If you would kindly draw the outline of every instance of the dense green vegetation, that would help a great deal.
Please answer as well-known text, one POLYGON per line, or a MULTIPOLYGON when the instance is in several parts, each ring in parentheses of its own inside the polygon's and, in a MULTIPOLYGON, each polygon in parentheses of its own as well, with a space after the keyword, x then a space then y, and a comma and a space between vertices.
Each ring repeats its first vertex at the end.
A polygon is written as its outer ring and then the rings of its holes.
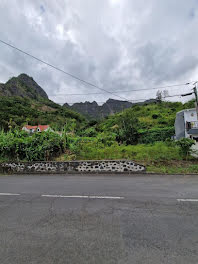
POLYGON ((156 142, 152 144, 144 144, 130 145, 120 144, 115 140, 115 136, 100 134, 95 137, 82 137, 74 135, 75 127, 75 121, 73 121, 71 125, 64 128, 61 134, 58 134, 54 132, 49 132, 35 133, 31 135, 23 131, 3 132, 0 133, 0 160, 3 161, 13 160, 24 161, 28 161, 61 160, 67 160, 86 159, 90 160, 113 159, 129 159, 147 165, 148 171, 161 172, 178 172, 182 173, 189 172, 198 172, 197 160, 189 155, 189 147, 193 143, 189 140, 181 140, 177 142, 170 140, 163 142, 156 142), (188 148, 188 153, 184 151, 188 148))
POLYGON ((39 102, 28 98, 14 97, 7 97, 3 96, 5 97, 0 97, 0 128, 5 130, 14 129, 19 129, 25 124, 33 125, 44 124, 48 124, 52 126, 56 130, 61 130, 64 126, 66 122, 71 119, 75 119, 80 125, 85 119, 81 115, 77 113, 67 109, 47 99, 43 99, 39 102))
POLYGON ((49 160, 56 156, 61 154, 63 151, 63 142, 61 138, 58 134, 51 132, 35 133, 30 136, 29 134, 23 131, 17 131, 4 133, 3 130, 0 134, 0 155, 2 160, 19 160, 30 161, 49 160))
POLYGON ((80 136, 95 136, 101 133, 114 134, 116 135, 116 140, 121 143, 129 144, 144 143, 151 143, 155 141, 165 140, 166 138, 170 138, 174 133, 174 124, 176 113, 177 112, 185 108, 193 107, 193 102, 183 105, 177 102, 175 103, 164 102, 158 103, 153 103, 146 105, 136 105, 120 113, 109 116, 101 121, 87 121, 84 117, 79 114, 57 104, 45 98, 40 98, 39 101, 28 98, 16 97, 8 97, 4 96, 0 98, 0 128, 5 130, 14 129, 20 129, 25 124, 35 125, 42 124, 47 124, 51 125, 53 129, 60 131, 62 130, 66 123, 70 122, 71 118, 77 120, 76 133, 80 136))
POLYGON ((80 115, 58 105, 47 99, 43 98, 38 101, 26 98, 16 97, 0 97, 0 124, 1 128, 0 139, 0 160, 21 160, 25 161, 40 160, 55 160, 96 159, 131 159, 143 164, 147 165, 148 171, 163 172, 198 172, 198 167, 196 163, 189 153, 192 142, 184 140, 179 142, 172 141, 170 137, 174 135, 174 124, 176 113, 185 108, 193 107, 193 101, 187 104, 163 102, 139 106, 139 105, 134 106, 122 112, 108 117, 100 121, 88 121, 80 115), (55 132, 46 132, 31 134, 21 131, 21 127, 27 123, 32 125, 43 124, 50 124, 55 132), (181 165, 185 162, 185 166, 181 165))
POLYGON ((29 134, 23 131, 5 132, 1 131, 0 136, 0 155, 2 159, 5 158, 19 160, 45 160, 46 158, 50 159, 64 152, 65 159, 133 159, 139 161, 152 161, 175 160, 181 160, 187 155, 183 151, 183 146, 185 149, 187 143, 192 145, 192 142, 186 142, 191 140, 182 140, 178 142, 171 141, 161 142, 155 142, 154 144, 120 145, 115 141, 115 138, 103 135, 99 135, 96 137, 84 137, 74 136, 71 131, 68 133, 65 128, 60 135, 54 132, 46 132, 29 134), (184 144, 181 143, 184 141, 184 144))
POLYGON ((7 131, 11 129, 19 129, 25 124, 33 125, 44 124, 50 125, 54 130, 60 131, 71 119, 75 119, 77 123, 77 128, 80 128, 85 120, 85 118, 79 114, 71 110, 61 106, 49 100, 47 95, 45 91, 35 82, 33 78, 25 74, 21 74, 17 77, 10 78, 5 84, 0 84, 0 129, 3 129, 7 131))
POLYGON ((151 103, 151 104, 139 106, 139 105, 134 106, 120 113, 108 117, 97 125, 95 126, 96 130, 117 133, 117 129, 119 129, 121 134, 122 134, 124 127, 120 125, 120 120, 125 120, 126 125, 129 126, 130 122, 132 122, 134 133, 135 138, 130 143, 134 143, 138 141, 138 143, 152 143, 156 141, 163 141, 173 136, 175 132, 174 127, 175 118, 178 111, 185 109, 194 107, 194 103, 195 102, 191 101, 183 105, 182 103, 178 102, 173 103, 171 102, 151 103))

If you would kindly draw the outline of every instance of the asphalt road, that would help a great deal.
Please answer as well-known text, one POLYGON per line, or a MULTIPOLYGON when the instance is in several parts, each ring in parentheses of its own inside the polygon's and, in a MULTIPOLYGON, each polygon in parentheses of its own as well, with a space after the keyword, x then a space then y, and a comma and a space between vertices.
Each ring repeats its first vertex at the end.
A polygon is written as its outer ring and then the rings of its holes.
POLYGON ((92 175, 87 176, 75 175, 70 176, 62 175, 15 175, 11 176, 0 176, 0 264, 72 264, 76 263, 89 264, 124 263, 155 264, 168 263, 189 264, 198 263, 198 176, 159 176, 137 175, 130 176, 124 175, 92 175))

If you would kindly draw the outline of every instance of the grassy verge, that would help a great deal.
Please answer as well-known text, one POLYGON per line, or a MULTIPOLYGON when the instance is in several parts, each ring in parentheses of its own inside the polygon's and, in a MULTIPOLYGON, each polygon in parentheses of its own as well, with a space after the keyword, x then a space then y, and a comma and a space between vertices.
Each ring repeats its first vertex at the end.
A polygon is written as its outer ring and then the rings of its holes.
POLYGON ((157 142, 153 144, 145 144, 131 145, 127 146, 114 144, 114 145, 108 147, 103 145, 98 145, 94 143, 87 143, 81 145, 76 153, 71 155, 64 154, 57 159, 62 161, 67 160, 93 160, 124 159, 133 160, 141 164, 144 164, 147 168, 147 172, 160 173, 178 174, 182 173, 198 173, 198 160, 191 157, 187 160, 183 160, 179 147, 174 145, 169 145, 163 142, 157 142))
POLYGON ((182 158, 179 152, 179 148, 175 146, 169 146, 162 142, 158 142, 154 144, 150 144, 146 145, 147 144, 130 145, 126 146, 122 145, 118 145, 116 144, 109 147, 101 146, 93 146, 93 144, 87 144, 82 147, 79 151, 77 155, 77 158, 84 159, 120 159, 131 159, 137 161, 152 162, 159 161, 178 160, 182 160, 182 158))
POLYGON ((191 174, 197 173, 198 175, 198 166, 197 161, 185 161, 180 162, 176 162, 178 163, 176 165, 175 162, 163 163, 156 163, 155 165, 151 164, 145 164, 147 168, 147 172, 155 173, 159 173, 176 174, 191 174))

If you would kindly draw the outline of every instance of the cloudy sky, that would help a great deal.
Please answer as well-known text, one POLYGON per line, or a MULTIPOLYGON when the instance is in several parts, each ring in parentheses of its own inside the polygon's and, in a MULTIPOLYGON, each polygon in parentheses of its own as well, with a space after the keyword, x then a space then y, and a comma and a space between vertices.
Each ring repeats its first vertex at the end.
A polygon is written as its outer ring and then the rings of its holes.
MULTIPOLYGON (((139 91, 133 92, 133 90, 184 83, 198 80, 198 36, 197 32, 198 20, 198 0, 59 0, 0 0, 0 39, 34 55, 41 59, 85 80, 103 88, 129 100, 136 100, 155 97, 157 90, 139 91)), ((44 89, 52 100, 61 103, 68 102, 91 101, 104 102, 110 97, 118 100, 119 98, 108 93, 87 95, 87 93, 101 93, 98 89, 85 85, 18 52, 0 43, 0 82, 6 82, 10 77, 25 73, 33 77, 38 84, 44 89), (76 96, 67 94, 85 94, 76 96)), ((191 86, 168 88, 169 95, 179 94, 190 91, 191 86)))

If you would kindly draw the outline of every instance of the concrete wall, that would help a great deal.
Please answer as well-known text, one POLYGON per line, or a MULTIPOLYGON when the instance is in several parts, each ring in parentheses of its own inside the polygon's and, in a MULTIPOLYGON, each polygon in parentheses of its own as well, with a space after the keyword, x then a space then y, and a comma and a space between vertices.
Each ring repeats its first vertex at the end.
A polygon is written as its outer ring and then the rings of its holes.
POLYGON ((121 160, 106 160, 104 161, 85 161, 51 162, 10 162, 0 163, 0 172, 3 173, 82 173, 87 172, 91 173, 92 172, 96 173, 109 172, 109 173, 114 172, 125 172, 132 173, 143 172, 146 170, 144 166, 137 164, 133 161, 121 160))
POLYGON ((185 136, 185 128, 184 115, 184 111, 181 111, 176 114, 175 125, 175 131, 176 139, 179 140, 180 138, 184 138, 185 136))
POLYGON ((190 134, 188 134, 188 132, 186 128, 186 122, 192 122, 197 121, 197 116, 196 109, 194 108, 190 109, 186 109, 181 111, 176 114, 175 127, 176 139, 184 138, 190 138, 190 134))
MULTIPOLYGON (((186 125, 186 121, 187 122, 192 122, 197 121, 197 115, 195 107, 194 109, 187 109, 184 113, 184 121, 186 125)), ((185 127, 185 136, 186 138, 190 138, 190 134, 188 132, 186 128, 186 126, 185 127)))

